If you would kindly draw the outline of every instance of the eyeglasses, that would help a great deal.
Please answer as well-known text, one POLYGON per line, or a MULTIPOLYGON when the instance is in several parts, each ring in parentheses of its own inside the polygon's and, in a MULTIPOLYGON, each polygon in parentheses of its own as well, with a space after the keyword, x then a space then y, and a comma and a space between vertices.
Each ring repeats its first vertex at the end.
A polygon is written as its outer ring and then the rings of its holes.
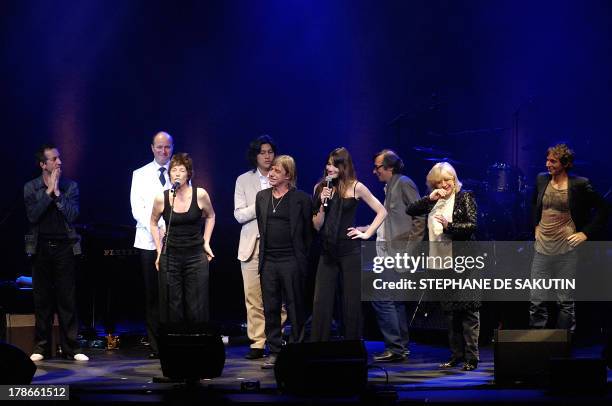
POLYGON ((379 170, 379 169, 384 167, 384 165, 374 165, 374 169, 375 171, 379 170))

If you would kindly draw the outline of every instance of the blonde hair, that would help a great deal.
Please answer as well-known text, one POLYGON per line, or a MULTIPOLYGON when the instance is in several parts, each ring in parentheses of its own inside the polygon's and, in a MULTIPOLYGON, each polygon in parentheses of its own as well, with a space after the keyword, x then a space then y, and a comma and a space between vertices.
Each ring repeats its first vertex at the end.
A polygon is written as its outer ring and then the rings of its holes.
POLYGON ((435 185, 443 179, 443 173, 448 173, 453 177, 454 183, 454 192, 456 193, 461 190, 462 184, 459 180, 457 176, 456 172, 454 168, 450 163, 446 162, 440 162, 435 164, 429 172, 426 177, 426 183, 430 190, 435 189, 435 185))
POLYGON ((297 173, 296 169, 295 160, 291 156, 287 155, 280 155, 275 157, 271 165, 272 166, 279 166, 283 168, 289 177, 289 182, 292 187, 296 187, 297 177, 297 173))

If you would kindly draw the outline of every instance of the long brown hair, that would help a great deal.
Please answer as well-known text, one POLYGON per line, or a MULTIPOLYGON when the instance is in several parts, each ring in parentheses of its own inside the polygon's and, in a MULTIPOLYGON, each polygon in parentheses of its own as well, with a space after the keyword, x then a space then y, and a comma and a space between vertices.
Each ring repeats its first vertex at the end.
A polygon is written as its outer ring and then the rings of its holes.
MULTIPOLYGON (((335 167, 339 168, 338 176, 334 183, 340 198, 344 198, 346 192, 352 183, 357 181, 352 159, 350 154, 347 149, 343 147, 340 147, 333 150, 328 156, 325 165, 331 161, 335 167)), ((322 189, 327 183, 325 179, 327 175, 326 168, 323 172, 323 177, 316 187, 315 193, 316 195, 320 194, 322 189)))

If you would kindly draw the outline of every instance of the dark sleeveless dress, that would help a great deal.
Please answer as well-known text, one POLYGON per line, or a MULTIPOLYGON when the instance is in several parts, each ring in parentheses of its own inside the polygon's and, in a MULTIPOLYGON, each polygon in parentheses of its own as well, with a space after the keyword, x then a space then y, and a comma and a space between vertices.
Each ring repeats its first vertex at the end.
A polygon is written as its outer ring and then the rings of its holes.
POLYGON ((321 232, 322 251, 318 266, 315 284, 315 294, 313 306, 311 341, 328 341, 331 337, 331 326, 334 314, 334 306, 337 290, 337 284, 341 295, 342 308, 341 313, 342 329, 341 334, 345 339, 354 340, 360 339, 361 335, 361 239, 354 240, 347 236, 347 228, 355 226, 355 219, 359 200, 355 198, 340 198, 336 193, 329 202, 321 232))
POLYGON ((164 193, 164 206, 163 217, 167 225, 167 252, 160 257, 160 273, 159 277, 160 287, 161 319, 162 323, 180 323, 192 325, 208 321, 209 315, 209 279, 208 260, 203 248, 203 240, 202 231, 203 227, 202 210, 198 207, 197 198, 197 188, 193 186, 191 203, 187 212, 183 213, 173 212, 170 226, 168 227, 171 212, 169 194, 168 189, 164 193))
MULTIPOLYGON (((169 235, 166 242, 168 246, 168 251, 171 252, 192 253, 196 254, 202 251, 203 243, 203 239, 202 232, 203 228, 202 209, 199 208, 197 201, 197 188, 192 186, 192 199, 188 211, 183 213, 177 213, 175 210, 172 214, 172 221, 169 235)), ((171 213, 170 208, 169 189, 164 192, 164 210, 162 214, 164 220, 168 225, 171 213)))

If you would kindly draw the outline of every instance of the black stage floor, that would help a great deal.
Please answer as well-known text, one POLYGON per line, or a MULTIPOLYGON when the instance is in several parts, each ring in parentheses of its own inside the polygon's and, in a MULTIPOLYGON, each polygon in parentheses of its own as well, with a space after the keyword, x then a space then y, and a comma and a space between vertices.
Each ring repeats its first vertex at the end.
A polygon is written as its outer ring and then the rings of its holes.
MULTIPOLYGON (((47 360, 40 363, 32 384, 69 384, 72 401, 94 404, 111 402, 136 403, 164 402, 175 404, 195 403, 258 404, 348 404, 371 403, 373 398, 378 404, 447 404, 451 403, 514 404, 540 403, 545 404, 612 404, 612 397, 608 390, 606 394, 561 395, 550 392, 546 389, 528 388, 500 388, 493 383, 493 353, 491 345, 481 349, 481 362, 477 371, 465 372, 458 368, 447 370, 438 369, 438 364, 449 357, 448 349, 444 347, 412 343, 410 356, 405 362, 397 363, 374 364, 385 369, 370 368, 368 383, 369 389, 367 399, 363 397, 323 398, 316 395, 306 398, 280 394, 277 390, 273 370, 261 369, 262 360, 249 361, 243 358, 248 350, 248 346, 227 346, 225 367, 221 377, 202 381, 200 386, 192 388, 170 383, 154 383, 151 378, 161 376, 161 368, 158 360, 145 359, 146 349, 138 348, 109 351, 101 350, 89 350, 90 362, 84 363, 62 360, 47 360), (255 392, 240 391, 243 381, 259 381, 261 389, 255 392)), ((574 355, 578 357, 598 356, 601 352, 601 346, 575 348, 574 355)), ((369 354, 384 350, 381 342, 366 342, 369 354)), ((608 372, 608 384, 612 376, 608 372)))

